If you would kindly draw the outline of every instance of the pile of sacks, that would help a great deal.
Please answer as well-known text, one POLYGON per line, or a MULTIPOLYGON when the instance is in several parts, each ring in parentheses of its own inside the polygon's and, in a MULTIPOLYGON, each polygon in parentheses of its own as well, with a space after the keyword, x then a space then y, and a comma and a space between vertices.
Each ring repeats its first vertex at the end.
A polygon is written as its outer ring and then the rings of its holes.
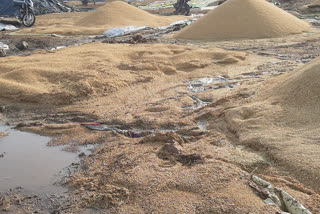
POLYGON ((36 15, 44 14, 49 13, 53 13, 70 12, 75 10, 63 3, 63 1, 59 0, 33 0, 34 4, 35 11, 36 15))

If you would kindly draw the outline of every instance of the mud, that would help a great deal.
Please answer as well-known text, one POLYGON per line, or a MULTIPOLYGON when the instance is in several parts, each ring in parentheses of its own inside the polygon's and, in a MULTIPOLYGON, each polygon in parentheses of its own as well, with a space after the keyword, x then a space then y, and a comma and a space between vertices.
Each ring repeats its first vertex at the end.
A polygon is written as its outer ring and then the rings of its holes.
POLYGON ((9 46, 9 50, 7 50, 7 56, 26 56, 30 55, 35 52, 41 50, 56 50, 62 47, 72 46, 89 43, 93 41, 93 38, 83 37, 74 38, 70 37, 64 37, 53 35, 22 35, 14 33, 10 33, 8 34, 4 32, 0 32, 0 40, 9 46), (26 41, 28 44, 28 48, 22 51, 18 50, 15 46, 22 41, 26 41))
POLYGON ((117 133, 123 135, 127 137, 134 138, 139 138, 143 137, 157 133, 172 131, 176 131, 175 130, 163 129, 155 130, 151 130, 133 129, 123 129, 116 125, 106 125, 99 124, 95 125, 83 125, 89 129, 93 130, 104 131, 109 131, 117 133))

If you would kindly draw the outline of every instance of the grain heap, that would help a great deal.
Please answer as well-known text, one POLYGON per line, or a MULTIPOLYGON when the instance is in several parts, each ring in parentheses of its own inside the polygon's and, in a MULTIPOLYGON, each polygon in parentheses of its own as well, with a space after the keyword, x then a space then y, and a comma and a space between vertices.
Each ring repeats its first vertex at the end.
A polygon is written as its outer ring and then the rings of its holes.
POLYGON ((276 82, 272 90, 271 97, 280 97, 279 101, 290 115, 291 119, 297 121, 301 120, 311 122, 319 122, 319 117, 318 117, 320 106, 320 58, 317 58, 312 61, 296 71, 283 76, 276 82))
POLYGON ((202 71, 206 69, 211 70, 210 66, 234 64, 245 60, 246 57, 244 53, 233 52, 210 48, 206 49, 184 46, 161 44, 147 45, 111 44, 92 43, 85 45, 65 48, 54 53, 41 51, 26 57, 14 57, 0 58, 0 98, 22 102, 48 104, 59 104, 64 105, 95 96, 106 96, 122 88, 141 83, 145 83, 153 81, 153 84, 156 88, 157 83, 156 79, 172 78, 172 75, 179 76, 180 72, 187 73, 202 71))
POLYGON ((209 12, 209 13, 178 33, 175 37, 181 39, 214 41, 223 40, 246 39, 253 39, 279 37, 291 34, 306 32, 310 30, 310 25, 303 21, 286 12, 272 4, 264 0, 229 0, 217 8, 209 12))
POLYGON ((177 21, 187 19, 183 16, 160 16, 151 14, 126 3, 119 1, 113 1, 100 7, 95 11, 84 13, 72 13, 50 14, 37 17, 37 25, 31 28, 24 28, 19 31, 19 33, 26 34, 48 34, 71 35, 100 35, 107 30, 113 28, 119 28, 127 26, 137 26, 135 27, 149 26, 153 27, 166 26, 177 21))
MULTIPOLYGON (((132 25, 135 26, 146 26, 144 25, 153 26, 157 26, 166 25, 178 20, 177 17, 163 17, 156 15, 151 14, 147 12, 133 6, 125 2, 119 1, 113 1, 97 9, 97 11, 92 12, 87 16, 79 20, 76 24, 77 26, 94 27, 106 26, 105 30, 111 27, 120 27, 132 25)), ((182 17, 178 19, 183 19, 182 17)))

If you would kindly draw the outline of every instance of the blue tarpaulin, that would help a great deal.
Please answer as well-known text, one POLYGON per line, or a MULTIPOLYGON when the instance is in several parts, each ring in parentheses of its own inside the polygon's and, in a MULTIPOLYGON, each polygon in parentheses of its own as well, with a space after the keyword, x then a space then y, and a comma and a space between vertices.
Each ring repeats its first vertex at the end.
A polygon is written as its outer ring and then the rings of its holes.
POLYGON ((0 16, 15 16, 17 14, 18 10, 18 8, 19 8, 17 4, 14 4, 13 0, 0 0, 0 16))
MULTIPOLYGON (((63 3, 63 0, 33 0, 34 6, 34 11, 36 15, 44 14, 49 13, 53 13, 70 12, 75 10, 63 3)), ((0 17, 3 16, 16 16, 19 10, 19 5, 23 4, 25 0, 0 0, 0 17)))

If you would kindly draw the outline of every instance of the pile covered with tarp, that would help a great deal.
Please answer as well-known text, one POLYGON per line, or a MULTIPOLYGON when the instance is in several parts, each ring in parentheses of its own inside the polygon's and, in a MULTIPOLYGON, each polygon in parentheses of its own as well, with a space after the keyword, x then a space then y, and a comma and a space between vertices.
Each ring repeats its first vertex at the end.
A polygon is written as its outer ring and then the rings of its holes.
POLYGON ((57 0, 33 0, 34 4, 35 11, 36 15, 44 14, 49 13, 53 13, 70 12, 74 10, 74 9, 70 7, 63 3, 63 1, 57 0))

